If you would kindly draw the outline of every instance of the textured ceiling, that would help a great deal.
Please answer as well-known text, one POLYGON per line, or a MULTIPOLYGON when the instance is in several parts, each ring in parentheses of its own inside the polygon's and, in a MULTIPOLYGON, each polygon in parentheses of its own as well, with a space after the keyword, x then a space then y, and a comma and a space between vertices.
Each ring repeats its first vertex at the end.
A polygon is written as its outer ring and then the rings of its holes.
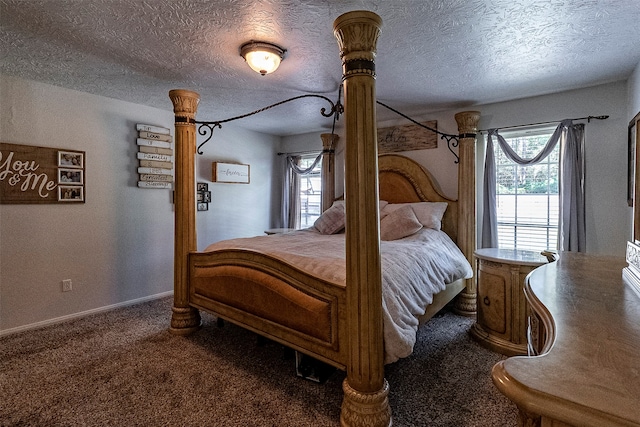
MULTIPOLYGON (((335 0, 0 0, 0 73, 165 109, 173 109, 167 93, 172 88, 197 90, 202 97, 197 120, 220 120, 240 115, 303 93, 318 93, 335 100, 342 72, 338 48, 332 29, 333 21, 344 12, 362 9, 374 11, 384 19, 376 63, 378 100, 407 113, 471 107, 476 104, 521 98, 626 79, 640 61, 640 0, 395 0, 391 1, 335 0), (252 39, 277 43, 288 50, 279 71, 263 77, 249 69, 239 55, 239 45, 252 39)), ((235 123, 246 128, 283 135, 330 129, 332 120, 321 117, 319 109, 328 105, 314 98, 284 105, 235 123)), ((394 117, 384 109, 379 110, 379 118, 394 117)))

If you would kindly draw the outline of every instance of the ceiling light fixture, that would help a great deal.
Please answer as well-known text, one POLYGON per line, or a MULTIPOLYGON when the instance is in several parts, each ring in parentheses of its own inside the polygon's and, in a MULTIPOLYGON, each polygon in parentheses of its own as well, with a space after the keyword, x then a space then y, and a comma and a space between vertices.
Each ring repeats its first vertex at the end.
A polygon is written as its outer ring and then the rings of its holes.
POLYGON ((240 54, 252 69, 264 76, 265 75, 274 72, 279 66, 284 57, 286 50, 272 43, 255 41, 251 41, 244 44, 240 47, 240 54))

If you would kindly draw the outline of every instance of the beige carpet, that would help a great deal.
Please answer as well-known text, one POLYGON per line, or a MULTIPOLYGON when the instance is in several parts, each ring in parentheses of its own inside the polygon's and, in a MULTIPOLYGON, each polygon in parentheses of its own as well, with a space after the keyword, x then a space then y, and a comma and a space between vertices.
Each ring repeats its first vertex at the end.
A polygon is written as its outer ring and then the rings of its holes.
MULTIPOLYGON (((0 426, 338 426, 344 373, 337 370, 323 385, 296 377, 294 360, 286 357, 283 346, 270 342, 259 346, 255 335, 228 323, 222 328, 217 327, 214 317, 203 313, 203 329, 188 337, 173 336, 168 331, 172 299, 159 300, 5 337, 0 339, 0 426)), ((467 334, 473 320, 446 312, 427 323, 419 330, 419 340, 413 355, 387 367, 385 375, 390 384, 390 400, 395 426, 516 426, 516 408, 491 384, 490 369, 502 356, 479 347, 467 334)))

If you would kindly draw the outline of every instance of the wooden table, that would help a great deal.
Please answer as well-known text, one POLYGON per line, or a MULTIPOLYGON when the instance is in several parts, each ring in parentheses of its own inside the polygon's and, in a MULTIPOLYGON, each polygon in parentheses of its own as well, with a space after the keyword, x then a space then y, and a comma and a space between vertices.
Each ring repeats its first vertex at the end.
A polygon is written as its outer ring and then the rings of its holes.
POLYGON ((539 267, 526 278, 525 294, 543 329, 544 340, 539 343, 540 357, 512 357, 496 364, 492 371, 493 381, 500 391, 512 400, 519 407, 522 426, 640 426, 640 297, 622 277, 622 269, 627 265, 624 259, 575 253, 561 253, 558 261, 539 267))

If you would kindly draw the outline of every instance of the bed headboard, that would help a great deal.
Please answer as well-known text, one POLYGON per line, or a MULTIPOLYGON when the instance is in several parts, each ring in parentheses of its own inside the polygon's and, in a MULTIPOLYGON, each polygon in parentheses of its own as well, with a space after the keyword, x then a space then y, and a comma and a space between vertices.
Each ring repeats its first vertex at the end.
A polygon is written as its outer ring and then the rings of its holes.
POLYGON ((427 201, 449 203, 443 219, 442 228, 453 240, 457 242, 458 232, 458 202, 445 196, 437 183, 428 171, 422 166, 413 160, 403 156, 392 154, 386 154, 378 156, 379 181, 379 194, 380 200, 384 200, 390 203, 403 203, 427 201))

